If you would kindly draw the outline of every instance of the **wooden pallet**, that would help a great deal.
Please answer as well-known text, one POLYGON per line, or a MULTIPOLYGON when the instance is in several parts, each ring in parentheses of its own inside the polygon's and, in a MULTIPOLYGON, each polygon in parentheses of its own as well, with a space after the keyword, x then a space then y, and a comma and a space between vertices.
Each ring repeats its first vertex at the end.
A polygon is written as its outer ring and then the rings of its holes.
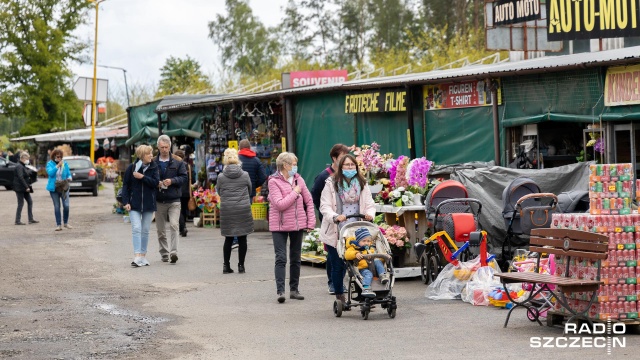
MULTIPOLYGON (((551 327, 556 325, 560 325, 564 324, 571 315, 566 313, 559 312, 553 311, 547 311, 547 326, 551 327)), ((612 322, 622 322, 627 325, 640 325, 640 319, 611 319, 612 322)), ((607 320, 601 319, 590 319, 591 321, 599 323, 607 323, 607 320)), ((578 322, 584 322, 584 319, 579 319, 578 322)))

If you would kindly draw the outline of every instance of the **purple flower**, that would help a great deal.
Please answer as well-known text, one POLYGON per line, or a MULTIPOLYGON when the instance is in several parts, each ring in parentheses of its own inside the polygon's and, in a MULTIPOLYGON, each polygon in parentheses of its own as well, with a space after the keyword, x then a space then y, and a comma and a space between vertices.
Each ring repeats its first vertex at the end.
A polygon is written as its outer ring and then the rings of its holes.
POLYGON ((605 145, 602 139, 603 138, 598 138, 595 143, 594 146, 594 150, 600 153, 601 154, 603 154, 605 150, 605 145))
POLYGON ((422 188, 426 188, 428 180, 428 173, 432 164, 432 162, 428 160, 424 157, 420 157, 422 158, 415 159, 410 162, 407 173, 408 185, 422 188))

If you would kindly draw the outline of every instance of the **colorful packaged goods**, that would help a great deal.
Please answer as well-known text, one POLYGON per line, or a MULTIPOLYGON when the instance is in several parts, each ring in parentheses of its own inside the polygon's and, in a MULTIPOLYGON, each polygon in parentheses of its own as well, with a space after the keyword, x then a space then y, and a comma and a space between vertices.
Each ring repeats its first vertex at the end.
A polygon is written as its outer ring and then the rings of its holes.
POLYGON ((638 195, 633 193, 633 175, 631 163, 624 163, 622 164, 602 164, 590 165, 589 187, 590 211, 591 215, 626 215, 631 213, 631 199, 635 196, 637 199, 638 195))

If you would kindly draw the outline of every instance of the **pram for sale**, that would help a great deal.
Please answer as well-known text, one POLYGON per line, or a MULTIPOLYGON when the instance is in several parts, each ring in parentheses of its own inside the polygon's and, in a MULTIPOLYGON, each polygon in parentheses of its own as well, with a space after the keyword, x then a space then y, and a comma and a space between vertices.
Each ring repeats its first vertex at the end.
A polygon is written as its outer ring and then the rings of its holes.
POLYGON ((435 280, 444 267, 449 263, 457 265, 458 261, 468 261, 471 257, 470 246, 479 246, 482 266, 486 266, 492 256, 488 255, 486 247, 487 243, 486 232, 480 229, 478 220, 483 206, 478 199, 469 198, 467 190, 462 183, 454 180, 447 180, 440 183, 430 190, 425 202, 428 232, 426 241, 415 244, 415 250, 421 266, 421 276, 424 283, 428 284, 435 280))
POLYGON ((519 177, 515 179, 504 189, 502 197, 503 203, 503 209, 502 213, 507 229, 507 233, 502 245, 500 266, 505 271, 508 269, 510 260, 513 256, 512 247, 522 247, 528 244, 531 230, 537 228, 549 228, 551 224, 552 214, 558 202, 556 195, 549 193, 542 193, 539 187, 532 179, 525 177, 519 177))
MULTIPOLYGON (((546 318, 548 311, 554 307, 555 303, 555 296, 549 291, 541 291, 541 286, 538 284, 522 283, 523 290, 528 291, 532 291, 538 293, 532 302, 532 306, 527 309, 527 317, 530 321, 535 322, 541 317, 546 318)), ((537 272, 543 274, 555 275, 555 255, 550 253, 549 257, 540 259, 540 267, 537 272)), ((533 258, 528 258, 521 261, 515 261, 512 263, 512 267, 519 272, 534 272, 537 261, 533 258)), ((556 286, 552 285, 548 285, 550 290, 554 290, 556 286)), ((540 256, 540 254, 535 253, 535 257, 540 256)))
MULTIPOLYGON (((341 228, 336 250, 344 262, 349 279, 346 290, 347 298, 345 303, 337 299, 334 301, 333 308, 335 317, 340 317, 344 311, 349 311, 354 307, 360 307, 362 319, 367 320, 372 307, 377 304, 380 304, 382 308, 387 310, 387 313, 390 318, 395 318, 397 306, 395 297, 392 293, 395 278, 391 258, 391 250, 387 240, 380 231, 377 225, 366 221, 356 221, 345 225, 341 228), (363 255, 365 259, 370 259, 379 258, 384 260, 385 266, 390 279, 386 284, 382 284, 378 278, 378 274, 375 273, 375 267, 372 271, 375 277, 371 284, 371 289, 375 297, 362 296, 363 288, 363 277, 354 262, 345 260, 346 244, 347 239, 355 238, 355 230, 365 227, 371 235, 377 252, 374 254, 363 255)), ((364 214, 349 215, 347 218, 364 218, 364 214)))

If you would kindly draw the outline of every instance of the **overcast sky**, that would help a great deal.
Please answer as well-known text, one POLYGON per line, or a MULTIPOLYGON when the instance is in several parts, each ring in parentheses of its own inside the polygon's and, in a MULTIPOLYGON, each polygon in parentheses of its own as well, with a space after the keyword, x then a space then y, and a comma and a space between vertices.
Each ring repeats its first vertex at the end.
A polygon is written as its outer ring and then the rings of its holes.
MULTIPOLYGON (((215 20, 215 15, 225 13, 225 0, 107 0, 100 4, 98 36, 98 64, 123 68, 127 70, 127 80, 130 86, 134 83, 147 84, 159 82, 160 68, 170 56, 184 58, 188 55, 199 62, 205 74, 213 74, 219 66, 218 50, 208 36, 208 22, 215 20)), ((287 0, 248 0, 253 11, 267 27, 277 25, 281 19, 287 0)), ((99 78, 109 79, 110 88, 124 88, 124 79, 122 70, 106 69, 98 67, 97 74, 99 78)), ((88 25, 78 31, 79 36, 93 44, 95 20, 95 11, 90 11, 88 25)), ((93 77, 93 60, 90 64, 72 67, 76 77, 93 77)), ((89 58, 93 59, 93 47, 89 58)))

